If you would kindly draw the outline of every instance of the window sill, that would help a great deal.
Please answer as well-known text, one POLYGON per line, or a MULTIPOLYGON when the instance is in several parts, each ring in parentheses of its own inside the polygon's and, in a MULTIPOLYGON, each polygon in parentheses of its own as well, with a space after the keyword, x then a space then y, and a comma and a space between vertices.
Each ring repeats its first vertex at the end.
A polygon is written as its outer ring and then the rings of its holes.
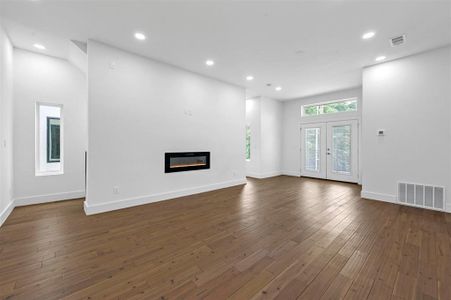
POLYGON ((35 172, 35 176, 37 177, 46 176, 50 176, 63 175, 64 173, 64 171, 38 171, 40 172, 35 172))

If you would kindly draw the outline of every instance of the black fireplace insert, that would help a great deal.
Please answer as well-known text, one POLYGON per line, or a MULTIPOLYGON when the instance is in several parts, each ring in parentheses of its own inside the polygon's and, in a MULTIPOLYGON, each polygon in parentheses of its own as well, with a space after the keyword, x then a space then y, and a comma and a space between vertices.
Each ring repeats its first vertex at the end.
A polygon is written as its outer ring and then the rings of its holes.
POLYGON ((176 172, 196 170, 203 169, 210 169, 210 152, 166 152, 165 155, 165 173, 169 173, 176 172))

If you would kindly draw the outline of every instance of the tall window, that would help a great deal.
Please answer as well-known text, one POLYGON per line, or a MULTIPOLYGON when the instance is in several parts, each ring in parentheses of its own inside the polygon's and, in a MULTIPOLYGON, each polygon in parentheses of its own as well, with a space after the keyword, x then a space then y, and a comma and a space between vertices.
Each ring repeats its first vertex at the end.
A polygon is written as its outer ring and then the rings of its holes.
POLYGON ((251 132, 250 127, 248 124, 246 127, 246 160, 250 160, 251 156, 251 148, 250 150, 251 144, 251 132))
POLYGON ((336 101, 324 103, 311 104, 303 106, 302 113, 303 116, 314 116, 328 114, 357 111, 357 98, 350 98, 352 99, 347 99, 336 101))
POLYGON ((36 174, 37 176, 62 174, 63 170, 63 160, 62 119, 62 106, 58 105, 37 103, 36 108, 36 174))
POLYGON ((47 163, 55 163, 60 162, 60 148, 61 150, 60 143, 60 118, 56 117, 47 117, 47 138, 46 136, 47 143, 47 147, 46 151, 47 155, 47 163))

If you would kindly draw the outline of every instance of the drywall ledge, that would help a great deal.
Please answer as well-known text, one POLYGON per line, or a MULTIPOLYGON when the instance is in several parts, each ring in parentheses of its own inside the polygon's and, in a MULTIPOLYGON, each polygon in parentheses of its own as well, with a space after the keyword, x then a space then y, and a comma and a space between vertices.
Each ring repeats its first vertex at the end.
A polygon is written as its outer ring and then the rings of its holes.
POLYGON ((191 188, 165 193, 136 197, 114 201, 104 203, 95 205, 90 205, 84 200, 84 208, 86 215, 96 214, 136 206, 162 201, 168 200, 181 197, 188 196, 205 192, 226 188, 246 184, 246 179, 239 179, 237 180, 229 181, 191 188))
POLYGON ((0 228, 14 209, 14 202, 10 202, 0 214, 0 228))
POLYGON ((82 191, 75 191, 59 193, 40 195, 27 197, 19 198, 14 199, 14 203, 15 207, 28 205, 39 204, 44 204, 44 203, 60 201, 76 199, 83 198, 85 197, 85 192, 81 190, 82 191))

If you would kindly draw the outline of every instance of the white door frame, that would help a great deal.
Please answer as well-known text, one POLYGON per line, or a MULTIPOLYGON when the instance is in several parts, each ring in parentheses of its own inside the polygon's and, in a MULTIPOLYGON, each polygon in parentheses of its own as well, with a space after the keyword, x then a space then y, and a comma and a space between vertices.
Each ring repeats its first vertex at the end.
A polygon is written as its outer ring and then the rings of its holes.
POLYGON ((360 144, 360 132, 359 119, 351 118, 353 119, 340 120, 334 121, 336 120, 317 122, 309 122, 301 123, 300 130, 300 143, 301 147, 300 151, 301 161, 300 171, 301 177, 309 177, 327 179, 339 181, 358 183, 360 182, 359 170, 360 156, 359 150, 360 144), (339 174, 331 171, 327 166, 331 166, 332 160, 331 155, 327 155, 327 149, 325 148, 331 147, 331 135, 332 131, 331 129, 333 125, 345 125, 347 124, 351 124, 352 135, 356 137, 352 139, 352 160, 351 175, 339 174), (305 170, 304 135, 302 130, 309 128, 321 128, 321 144, 327 146, 321 147, 321 153, 320 158, 321 164, 319 172, 312 172, 305 170))

